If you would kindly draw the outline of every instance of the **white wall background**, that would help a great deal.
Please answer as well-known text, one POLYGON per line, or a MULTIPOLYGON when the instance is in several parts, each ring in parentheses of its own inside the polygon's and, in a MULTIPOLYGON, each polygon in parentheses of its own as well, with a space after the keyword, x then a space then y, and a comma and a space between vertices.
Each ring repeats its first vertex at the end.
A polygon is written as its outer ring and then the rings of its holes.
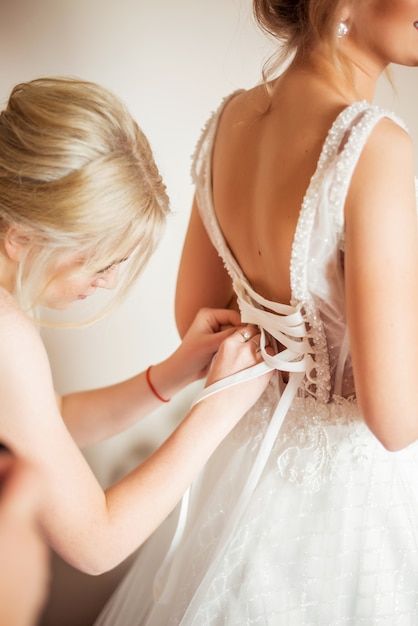
MULTIPOLYGON (((107 319, 85 329, 43 331, 58 391, 62 393, 112 383, 134 374, 168 355, 178 343, 173 314, 175 278, 192 199, 190 176, 191 156, 204 123, 224 95, 239 87, 248 87, 258 81, 261 64, 270 46, 252 23, 251 0, 212 0, 208 2, 193 0, 38 0, 0 0, 0 100, 3 105, 12 86, 18 82, 45 75, 70 75, 98 82, 110 88, 122 97, 149 138, 171 198, 173 213, 161 245, 129 299, 107 319)), ((192 388, 184 392, 168 406, 164 406, 128 433, 86 452, 87 457, 102 483, 107 484, 161 441, 185 411, 196 389, 192 388)), ((96 578, 83 576, 55 559, 50 601, 42 621, 42 626, 88 626, 123 570, 123 566, 111 574, 96 578)), ((377 101, 394 110, 405 119, 418 147, 418 120, 416 114, 418 87, 416 70, 394 68, 397 95, 383 80, 379 87, 377 101)))

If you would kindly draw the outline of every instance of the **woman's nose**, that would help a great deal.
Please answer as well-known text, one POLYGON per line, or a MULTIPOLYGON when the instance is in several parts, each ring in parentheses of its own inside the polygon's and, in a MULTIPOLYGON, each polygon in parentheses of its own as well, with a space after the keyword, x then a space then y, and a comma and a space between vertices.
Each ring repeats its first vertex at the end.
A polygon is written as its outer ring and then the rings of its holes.
POLYGON ((110 289, 108 290, 114 289, 117 285, 119 277, 119 266, 115 265, 104 272, 96 276, 91 284, 95 287, 98 288, 110 289))

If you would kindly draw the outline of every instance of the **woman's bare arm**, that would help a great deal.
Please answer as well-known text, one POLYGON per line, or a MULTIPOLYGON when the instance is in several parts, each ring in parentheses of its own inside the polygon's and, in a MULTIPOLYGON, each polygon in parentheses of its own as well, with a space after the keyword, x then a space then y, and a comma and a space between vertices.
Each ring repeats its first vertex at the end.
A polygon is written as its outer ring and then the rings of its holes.
POLYGON ((176 291, 175 306, 176 321, 180 336, 184 336, 199 309, 206 306, 218 308, 233 307, 234 295, 231 279, 228 274, 221 259, 209 238, 201 219, 199 212, 196 197, 193 203, 191 215, 185 240, 178 274, 176 291))
POLYGON ((379 440, 391 451, 403 448, 418 438, 418 246, 417 211, 415 194, 413 148, 411 140, 404 131, 390 120, 383 120, 378 124, 367 144, 354 174, 346 206, 346 255, 345 259, 347 312, 356 388, 359 406, 367 424, 379 440))
MULTIPOLYGON (((83 447, 107 438, 124 430, 160 406, 162 402, 152 391, 147 381, 145 371, 128 380, 103 388, 74 393, 63 397, 59 403, 60 410, 66 424, 78 446, 83 447)), ((212 359, 223 340, 231 334, 240 323, 240 317, 237 312, 221 309, 201 309, 192 321, 191 326, 180 345, 171 356, 160 363, 153 365, 149 375, 151 383, 161 397, 169 399, 187 385, 205 376, 212 359)))
MULTIPOLYGON (((47 355, 38 334, 28 319, 19 311, 1 315, 0 330, 2 348, 0 355, 0 392, 2 400, 2 412, 0 416, 0 438, 17 457, 31 464, 40 475, 44 491, 44 498, 40 513, 41 528, 49 544, 66 560, 74 566, 91 574, 98 574, 115 566, 140 545, 167 516, 217 446, 267 385, 267 377, 221 392, 194 407, 162 446, 142 464, 107 491, 103 491, 70 434, 58 411, 47 355)), ((253 342, 243 342, 241 334, 234 332, 220 347, 208 379, 213 382, 229 373, 248 367, 258 360, 253 342)))

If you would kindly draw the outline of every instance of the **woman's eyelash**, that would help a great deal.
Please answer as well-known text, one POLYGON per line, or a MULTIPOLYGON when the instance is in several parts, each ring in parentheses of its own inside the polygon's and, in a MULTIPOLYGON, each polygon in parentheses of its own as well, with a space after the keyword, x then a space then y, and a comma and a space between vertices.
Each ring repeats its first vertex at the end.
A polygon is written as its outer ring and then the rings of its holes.
POLYGON ((117 266, 123 263, 129 259, 129 257, 128 256, 118 261, 117 261, 111 264, 98 272, 98 274, 102 274, 114 269, 117 266))
POLYGON ((108 272, 115 268, 118 264, 116 263, 114 263, 110 265, 103 269, 98 272, 99 274, 103 274, 108 272))

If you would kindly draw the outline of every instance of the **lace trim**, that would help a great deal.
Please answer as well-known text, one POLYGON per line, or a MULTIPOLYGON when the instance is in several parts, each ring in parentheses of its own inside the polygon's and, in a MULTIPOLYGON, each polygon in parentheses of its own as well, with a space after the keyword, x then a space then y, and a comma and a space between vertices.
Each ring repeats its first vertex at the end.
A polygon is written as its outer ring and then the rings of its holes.
POLYGON ((372 458, 370 442, 373 437, 361 418, 356 402, 340 398, 326 405, 319 403, 312 398, 298 398, 289 411, 288 417, 282 429, 275 448, 277 466, 280 474, 286 480, 311 491, 317 491, 325 481, 331 481, 339 476, 339 469, 349 464, 361 467, 372 458))

